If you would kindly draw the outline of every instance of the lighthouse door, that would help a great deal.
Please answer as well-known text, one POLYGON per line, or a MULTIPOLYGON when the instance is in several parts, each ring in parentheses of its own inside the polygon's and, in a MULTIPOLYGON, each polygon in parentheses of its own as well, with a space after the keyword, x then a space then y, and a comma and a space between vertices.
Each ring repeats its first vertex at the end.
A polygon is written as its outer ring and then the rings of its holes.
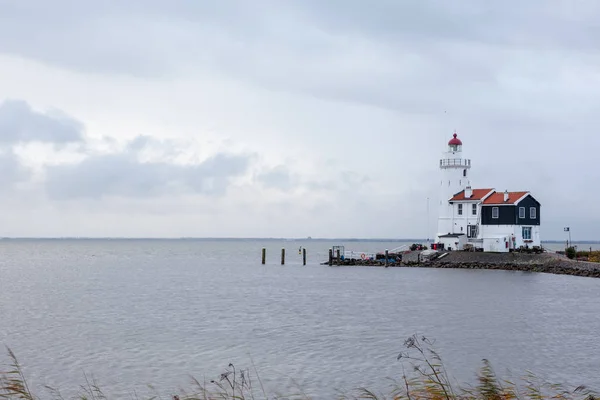
POLYGON ((476 238, 478 234, 478 226, 476 225, 467 225, 467 237, 470 238, 476 238))

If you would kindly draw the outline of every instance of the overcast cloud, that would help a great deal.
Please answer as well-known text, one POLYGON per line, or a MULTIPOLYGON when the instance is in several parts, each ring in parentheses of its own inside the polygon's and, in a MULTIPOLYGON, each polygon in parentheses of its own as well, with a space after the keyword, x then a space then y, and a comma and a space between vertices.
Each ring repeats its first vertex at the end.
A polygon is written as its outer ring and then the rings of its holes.
POLYGON ((176 195, 189 192, 215 196, 221 196, 225 194, 231 178, 244 174, 247 170, 249 163, 249 157, 219 153, 198 164, 180 165, 167 162, 141 162, 137 157, 136 151, 130 148, 117 154, 92 155, 77 163, 56 165, 48 167, 46 185, 48 193, 52 199, 75 199, 88 198, 97 199, 107 196, 130 197, 150 197, 176 195))
POLYGON ((52 112, 42 113, 33 111, 27 102, 20 100, 5 100, 0 106, 0 142, 6 144, 12 144, 28 142, 39 142, 63 144, 71 142, 79 142, 83 140, 82 129, 81 124, 64 114, 56 110, 52 112))
POLYGON ((600 105, 600 5, 594 1, 533 0, 500 2, 424 0, 415 1, 297 0, 283 2, 272 0, 203 2, 146 0, 89 2, 70 0, 0 0, 0 127, 3 172, 3 201, 14 211, 0 219, 5 236, 264 236, 423 237, 435 233, 439 155, 455 128, 463 141, 465 154, 473 160, 472 186, 529 191, 542 203, 543 238, 563 239, 562 227, 570 224, 574 238, 600 239, 596 182, 600 181, 596 152, 600 139, 595 133, 600 105), (38 224, 24 223, 35 214, 38 224), (427 224, 427 198, 431 213, 427 224))

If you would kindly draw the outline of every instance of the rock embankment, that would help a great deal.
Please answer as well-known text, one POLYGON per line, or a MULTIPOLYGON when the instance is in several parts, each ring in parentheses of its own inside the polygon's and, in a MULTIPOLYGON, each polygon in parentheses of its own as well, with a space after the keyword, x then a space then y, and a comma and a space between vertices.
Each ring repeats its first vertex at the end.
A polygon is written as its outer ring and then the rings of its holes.
POLYGON ((552 253, 536 254, 504 253, 464 252, 458 251, 454 251, 441 258, 423 262, 417 263, 407 260, 403 260, 404 266, 419 267, 477 269, 506 270, 532 272, 537 272, 568 275, 600 278, 600 263, 594 263, 571 260, 552 253))

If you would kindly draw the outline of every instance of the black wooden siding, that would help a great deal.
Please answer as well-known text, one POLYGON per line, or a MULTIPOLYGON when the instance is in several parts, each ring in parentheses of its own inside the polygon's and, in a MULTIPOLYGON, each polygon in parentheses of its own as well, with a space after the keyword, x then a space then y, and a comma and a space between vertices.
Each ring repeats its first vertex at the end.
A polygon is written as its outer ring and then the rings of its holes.
POLYGON ((524 199, 520 202, 516 208, 517 224, 520 225, 540 225, 540 204, 530 195, 524 199), (525 207, 525 218, 523 219, 519 218, 519 207, 525 207), (533 219, 530 218, 530 208, 535 206, 536 210, 536 217, 533 219))
POLYGON ((497 206, 490 205, 483 205, 481 214, 481 221, 483 225, 512 225, 516 223, 515 206, 513 205, 502 205, 498 206, 499 212, 499 218, 495 219, 492 218, 492 209, 497 206))
POLYGON ((540 203, 535 200, 530 194, 517 205, 482 205, 481 222, 484 225, 540 225, 540 203), (492 218, 492 211, 493 207, 498 207, 499 213, 499 218, 495 219, 492 218), (530 207, 536 207, 536 218, 531 220, 530 216, 530 207), (525 218, 521 219, 519 217, 519 207, 525 207, 525 218))

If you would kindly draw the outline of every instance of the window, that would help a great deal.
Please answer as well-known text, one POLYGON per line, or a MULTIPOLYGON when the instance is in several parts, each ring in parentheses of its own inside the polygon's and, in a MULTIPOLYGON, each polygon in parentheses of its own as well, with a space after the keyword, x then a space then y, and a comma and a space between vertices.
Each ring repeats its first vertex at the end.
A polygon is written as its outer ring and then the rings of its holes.
POLYGON ((525 217, 525 207, 519 207, 519 217, 520 219, 524 219, 525 217))
POLYGON ((472 215, 477 215, 477 204, 472 204, 472 215))
POLYGON ((463 204, 458 204, 458 215, 462 215, 463 213, 463 204))
POLYGON ((492 210, 492 218, 494 219, 498 219, 499 217, 499 208, 497 207, 493 207, 492 210))
POLYGON ((523 240, 531 240, 531 232, 532 228, 530 227, 522 227, 522 234, 523 240))
POLYGON ((467 171, 465 168, 463 171, 463 177, 466 177, 467 175, 467 171))
POLYGON ((530 219, 536 219, 537 217, 537 211, 536 207, 530 207, 530 219))

